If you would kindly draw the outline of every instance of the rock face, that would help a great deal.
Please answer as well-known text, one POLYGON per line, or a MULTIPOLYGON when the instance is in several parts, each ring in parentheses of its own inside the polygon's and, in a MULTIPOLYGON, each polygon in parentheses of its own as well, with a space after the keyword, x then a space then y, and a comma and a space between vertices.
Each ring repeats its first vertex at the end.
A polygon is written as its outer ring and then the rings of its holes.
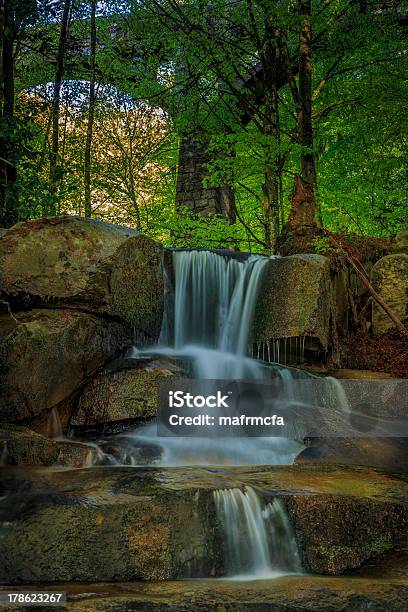
POLYGON ((362 567, 369 559, 392 550, 406 532, 408 521, 408 509, 406 505, 393 504, 354 497, 343 497, 336 495, 326 495, 321 497, 293 496, 288 504, 298 538, 307 566, 313 573, 338 575, 362 567))
POLYGON ((78 468, 91 464, 96 454, 96 450, 89 446, 79 443, 52 440, 23 427, 4 426, 0 430, 0 465, 55 465, 78 468))
MULTIPOLYGON (((408 255, 400 253, 386 256, 382 258, 373 266, 372 273, 372 282, 375 289, 384 300, 394 311, 403 323, 408 317, 408 255)), ((374 301, 372 318, 373 330, 374 333, 381 333, 386 331, 393 327, 393 323, 380 306, 374 301)))
POLYGON ((114 372, 105 371, 93 378, 91 382, 86 386, 79 400, 78 408, 71 421, 71 425, 91 426, 97 424, 139 418, 145 419, 157 415, 158 386, 161 380, 175 375, 178 371, 172 364, 156 361, 151 361, 141 367, 121 370, 114 372))
POLYGON ((381 567, 399 549, 404 549, 408 516, 407 498, 408 488, 403 479, 370 470, 340 469, 329 470, 253 467, 222 470, 209 468, 94 468, 90 470, 51 471, 44 468, 25 468, 0 468, 0 489, 4 497, 0 506, 1 538, 0 583, 32 583, 66 581, 168 580, 172 578, 222 576, 225 565, 225 538, 217 520, 213 491, 222 488, 254 486, 267 503, 274 496, 278 496, 286 506, 295 529, 306 572, 332 575, 358 571, 368 563, 381 567))
POLYGON ((215 512, 211 494, 204 492, 197 494, 192 491, 175 492, 165 490, 149 471, 96 469, 47 474, 42 471, 33 471, 23 484, 10 467, 2 479, 2 489, 8 496, 0 511, 0 520, 8 522, 2 533, 2 553, 0 557, 0 582, 7 583, 62 581, 96 581, 159 580, 196 575, 209 576, 218 562, 219 551, 211 522, 211 515, 215 512), (21 485, 26 489, 24 498, 20 495, 21 485))
POLYGON ((19 223, 8 230, 0 241, 0 287, 2 298, 10 301, 12 305, 25 305, 53 307, 74 307, 88 312, 105 314, 122 320, 151 337, 156 337, 159 333, 163 307, 163 288, 161 262, 162 250, 154 242, 130 229, 84 218, 64 216, 19 223))
POLYGON ((131 343, 129 329, 117 322, 108 320, 73 310, 37 310, 11 316, 7 314, 0 317, 0 360, 5 370, 1 380, 1 393, 0 420, 6 422, 14 422, 32 418, 48 411, 71 394, 86 378, 103 365, 108 358, 131 343))
POLYGON ((323 351, 327 350, 329 342, 329 331, 331 308, 331 290, 329 264, 329 260, 321 255, 305 254, 272 259, 268 265, 262 293, 257 306, 254 324, 254 338, 255 342, 268 340, 301 337, 308 337, 315 340, 323 351))

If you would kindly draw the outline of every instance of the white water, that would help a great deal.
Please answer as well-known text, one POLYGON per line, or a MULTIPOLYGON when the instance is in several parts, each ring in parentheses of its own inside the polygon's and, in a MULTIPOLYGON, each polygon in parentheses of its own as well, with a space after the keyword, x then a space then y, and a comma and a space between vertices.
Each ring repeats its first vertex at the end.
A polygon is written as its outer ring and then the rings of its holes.
POLYGON ((262 272, 268 262, 267 258, 252 256, 243 262, 228 258, 209 252, 173 252, 173 262, 175 273, 174 328, 174 347, 178 349, 190 344, 212 347, 239 354, 244 354, 257 297, 257 291, 262 272))
POLYGON ((158 437, 155 423, 150 423, 128 434, 121 436, 123 446, 126 450, 126 455, 122 455, 122 463, 134 465, 140 464, 143 454, 148 455, 150 464, 169 467, 198 465, 207 466, 262 465, 266 464, 283 465, 291 464, 294 458, 304 447, 298 442, 284 438, 270 438, 266 437, 256 438, 194 438, 158 437))
MULTIPOLYGON (((295 397, 294 379, 311 379, 311 375, 276 364, 269 364, 247 356, 252 350, 251 333, 256 305, 262 284, 262 278, 269 261, 267 257, 252 256, 243 261, 205 251, 173 251, 174 291, 172 296, 168 277, 166 281, 166 304, 161 336, 161 345, 150 348, 149 354, 176 357, 189 364, 190 375, 198 379, 233 380, 269 380, 274 377, 284 380, 285 400, 307 404, 307 398, 295 397)), ((291 464, 303 447, 301 443, 289 438, 209 438, 157 437, 155 424, 147 424, 128 434, 101 443, 103 460, 98 456, 97 463, 144 465, 148 463, 161 466, 210 465, 291 464)), ((292 437, 301 441, 306 432, 294 431, 292 437)), ((143 352, 135 349, 134 356, 146 355, 146 348, 143 352)))
MULTIPOLYGON (((276 376, 288 379, 288 370, 278 365, 268 365, 248 356, 251 340, 251 332, 255 310, 263 275, 269 259, 265 257, 251 256, 242 261, 205 251, 173 252, 174 284, 174 295, 171 301, 167 278, 167 300, 161 335, 161 346, 150 349, 152 354, 176 357, 187 360, 191 367, 192 375, 198 379, 251 380, 267 380, 276 376), (172 344, 165 347, 164 342, 172 344)), ((138 465, 148 463, 161 466, 214 465, 291 464, 304 445, 293 440, 282 438, 182 438, 168 437, 158 438, 155 424, 147 424, 117 439, 120 449, 112 449, 112 444, 103 443, 102 447, 105 453, 105 463, 138 465)), ((134 357, 146 353, 135 350, 134 357)))
POLYGON ((277 498, 263 507, 262 501, 253 488, 248 487, 243 491, 238 488, 218 490, 213 493, 217 511, 217 517, 225 536, 225 567, 227 576, 238 580, 243 579, 254 579, 271 578, 286 574, 293 574, 300 573, 302 569, 300 558, 294 534, 284 504, 277 498))

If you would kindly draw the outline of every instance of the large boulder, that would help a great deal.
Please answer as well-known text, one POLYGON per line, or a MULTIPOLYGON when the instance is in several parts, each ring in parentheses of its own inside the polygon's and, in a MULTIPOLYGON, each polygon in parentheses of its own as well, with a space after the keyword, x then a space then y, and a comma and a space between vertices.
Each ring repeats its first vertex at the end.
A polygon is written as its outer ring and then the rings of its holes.
POLYGON ((0 317, 0 362, 4 370, 0 383, 1 387, 0 421, 11 422, 27 420, 47 412, 66 398, 88 377, 96 370, 103 366, 108 358, 131 344, 131 337, 128 328, 120 323, 72 310, 42 310, 38 309, 25 313, 20 313, 14 316, 7 314, 0 317))
POLYGON ((305 337, 315 340, 321 350, 326 351, 329 345, 332 292, 330 277, 330 266, 329 259, 321 255, 305 254, 271 259, 268 265, 262 291, 256 309, 254 324, 254 341, 258 342, 283 339, 305 337))
MULTIPOLYGON (((374 266, 371 273, 372 283, 375 289, 387 304, 404 323, 408 318, 408 254, 401 253, 384 256, 374 266)), ((374 333, 381 333, 387 331, 392 328, 394 324, 382 308, 375 302, 373 302, 373 311, 372 320, 374 333)))
POLYGON ((161 323, 163 305, 162 250, 155 242, 131 229, 102 222, 78 217, 62 216, 19 223, 8 230, 0 241, 0 289, 3 300, 8 300, 17 311, 22 306, 73 307, 94 313, 99 313, 124 320, 134 328, 154 337, 158 335, 161 323))
POLYGON ((361 568, 369 561, 382 554, 392 551, 405 535, 408 524, 408 508, 406 504, 392 503, 359 497, 359 484, 357 479, 355 496, 341 496, 337 494, 317 496, 294 495, 287 503, 307 568, 314 573, 338 575, 361 568))
POLYGON ((71 426, 91 427, 95 425, 111 423, 127 420, 144 420, 156 416, 157 412, 158 392, 159 385, 162 380, 176 375, 179 371, 173 364, 160 361, 150 361, 135 368, 101 372, 88 383, 80 397, 78 407, 71 421, 71 426))

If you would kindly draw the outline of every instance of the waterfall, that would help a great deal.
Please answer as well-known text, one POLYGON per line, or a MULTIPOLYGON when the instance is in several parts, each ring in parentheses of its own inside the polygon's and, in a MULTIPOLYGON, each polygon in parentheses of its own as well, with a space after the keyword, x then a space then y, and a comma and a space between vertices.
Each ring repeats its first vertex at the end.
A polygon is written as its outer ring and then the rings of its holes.
MULTIPOLYGON (((243 378, 258 379, 265 378, 265 367, 246 356, 249 344, 254 313, 264 270, 269 258, 257 256, 249 256, 244 262, 205 251, 173 252, 173 262, 175 282, 174 293, 174 309, 166 308, 161 335, 162 340, 174 339, 170 352, 192 359, 195 377, 202 379, 243 378), (168 314, 173 310, 173 322, 168 314)), ((168 346, 162 352, 169 352, 168 346)))
POLYGON ((46 435, 50 438, 63 438, 63 430, 60 418, 57 410, 54 406, 51 411, 48 417, 46 425, 46 431, 47 431, 46 435))
POLYGON ((237 579, 242 578, 249 579, 270 578, 278 575, 300 573, 302 569, 296 541, 292 527, 284 505, 280 499, 276 498, 263 508, 261 500, 253 488, 247 486, 244 492, 238 488, 214 491, 214 497, 217 513, 217 517, 224 533, 225 541, 225 567, 227 575, 237 579))
POLYGON ((246 353, 258 291, 263 271, 268 261, 265 257, 251 256, 244 262, 205 251, 173 252, 173 261, 175 281, 174 322, 174 348, 179 349, 187 345, 197 345, 242 355, 246 353))
MULTIPOLYGON (((258 359, 251 358, 247 353, 251 345, 251 332, 255 311, 264 273, 269 261, 267 257, 249 256, 245 261, 206 251, 175 251, 172 255, 174 275, 165 273, 166 303, 159 345, 135 353, 136 358, 147 354, 172 356, 188 364, 189 371, 196 379, 253 380, 269 380, 280 377, 284 397, 287 401, 313 405, 313 397, 304 394, 293 381, 317 378, 309 374, 273 363, 268 364, 261 360, 279 357, 280 346, 278 341, 258 346, 258 359), (169 280, 174 276, 173 291, 169 280)), ((150 423, 117 437, 114 445, 108 440, 100 442, 101 453, 94 459, 95 463, 137 465, 152 464, 166 466, 211 465, 291 464, 296 456, 305 447, 298 441, 303 439, 305 432, 295 429, 291 432, 291 439, 281 437, 241 438, 238 445, 235 438, 202 437, 193 440, 181 437, 158 437, 155 425, 150 423)), ((329 382, 328 389, 336 396, 336 386, 329 382)))
MULTIPOLYGON (((159 345, 147 350, 150 355, 174 356, 188 361, 193 375, 198 379, 253 380, 268 380, 272 377, 284 378, 290 387, 290 370, 274 364, 266 364, 247 355, 251 342, 251 333, 257 300, 269 258, 254 255, 242 260, 206 251, 174 251, 172 257, 174 276, 174 287, 171 291, 169 275, 165 272, 165 290, 166 300, 159 345)), ((244 438, 237 444, 235 438, 196 438, 193 445, 188 438, 158 437, 155 424, 147 424, 117 438, 117 447, 112 454, 110 441, 102 443, 102 459, 98 456, 95 462, 111 464, 116 460, 119 464, 138 465, 149 463, 162 466, 215 465, 291 464, 303 447, 301 443, 287 438, 244 438)), ((136 358, 146 353, 145 349, 134 353, 136 358)))

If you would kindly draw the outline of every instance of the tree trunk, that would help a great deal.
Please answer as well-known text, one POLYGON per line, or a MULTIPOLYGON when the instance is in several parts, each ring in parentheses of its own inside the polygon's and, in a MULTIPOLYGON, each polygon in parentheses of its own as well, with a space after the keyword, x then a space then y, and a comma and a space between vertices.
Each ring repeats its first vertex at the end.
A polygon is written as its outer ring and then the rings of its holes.
POLYGON ((279 233, 280 226, 279 185, 279 166, 276 148, 278 141, 279 122, 278 115, 278 96, 276 74, 277 61, 276 44, 273 38, 273 29, 267 25, 268 34, 268 46, 265 54, 264 63, 264 68, 267 85, 267 90, 265 94, 265 103, 263 129, 264 135, 268 137, 268 142, 264 145, 265 155, 264 181, 263 188, 264 228, 265 242, 268 252, 272 253, 274 250, 275 241, 279 233))
POLYGON ((0 119, 1 123, 0 132, 0 226, 9 227, 18 221, 18 199, 16 191, 16 182, 17 174, 15 160, 11 154, 11 145, 7 135, 13 128, 14 106, 14 76, 13 43, 15 28, 12 8, 8 0, 0 0, 0 119))
POLYGON ((299 40, 300 45, 299 52, 298 87, 296 85, 287 56, 283 52, 283 59, 288 72, 288 80, 295 106, 297 119, 297 139, 302 148, 300 157, 301 169, 300 175, 296 177, 293 191, 291 197, 291 209, 286 230, 286 235, 292 234, 290 249, 296 252, 297 244, 296 234, 301 236, 300 246, 305 250, 312 248, 313 235, 321 228, 321 219, 317 204, 317 182, 315 161, 313 128, 312 121, 312 39, 311 16, 311 0, 299 0, 299 13, 301 17, 299 40))
POLYGON ((71 5, 71 0, 65 0, 63 10, 57 55, 56 60, 56 68, 53 93, 52 112, 52 142, 50 156, 50 188, 51 202, 45 212, 52 215, 56 213, 55 196, 57 190, 58 180, 59 127, 61 88, 64 69, 64 60, 66 49, 69 16, 71 5))
POLYGON ((96 51, 96 0, 90 0, 91 10, 91 25, 90 48, 90 54, 91 76, 89 90, 89 101, 88 120, 84 159, 84 174, 85 196, 85 217, 92 217, 91 186, 91 157, 93 130, 94 117, 96 97, 95 90, 95 73, 96 51))
POLYGON ((311 16, 311 0, 300 0, 300 13, 302 17, 300 32, 299 65, 299 86, 300 106, 297 118, 297 125, 299 142, 306 150, 301 153, 301 176, 303 180, 308 186, 311 192, 314 196, 314 207, 315 203, 317 182, 316 178, 315 157, 313 150, 314 141, 313 137, 312 114, 312 34, 310 18, 311 16))

